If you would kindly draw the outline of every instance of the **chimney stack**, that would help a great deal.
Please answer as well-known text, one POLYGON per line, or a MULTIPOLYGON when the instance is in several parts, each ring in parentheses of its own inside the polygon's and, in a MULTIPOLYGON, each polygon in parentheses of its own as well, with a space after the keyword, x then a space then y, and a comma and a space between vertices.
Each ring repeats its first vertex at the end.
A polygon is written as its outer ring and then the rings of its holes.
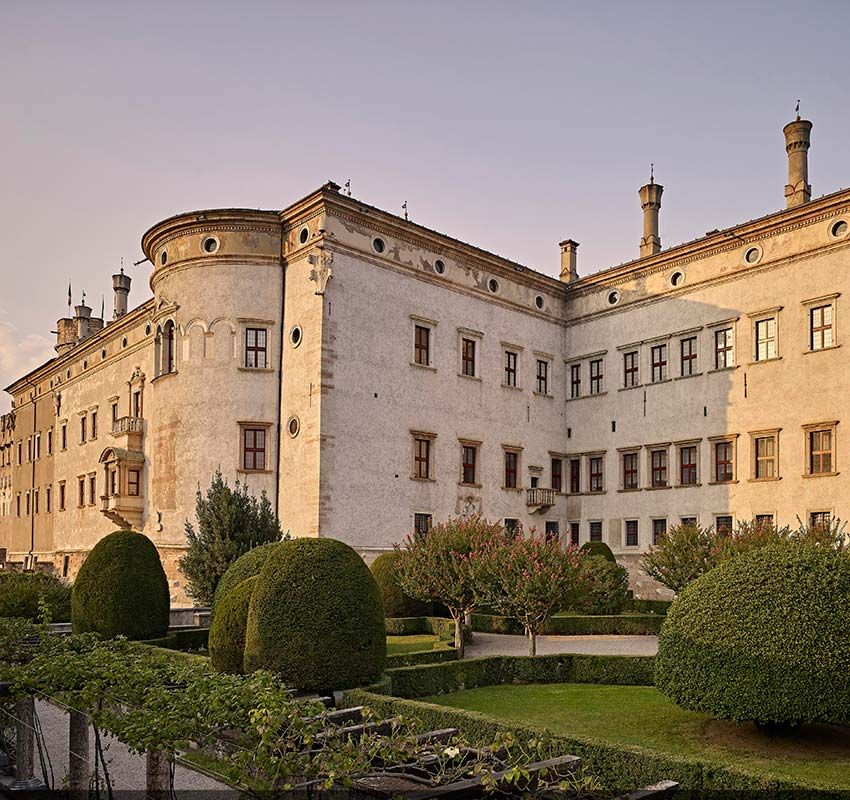
POLYGON ((565 283, 570 283, 578 280, 577 265, 577 250, 579 243, 571 239, 567 239, 560 243, 561 255, 560 280, 565 283))
POLYGON ((114 291, 114 308, 113 319, 118 319, 127 313, 128 307, 128 296, 130 291, 131 281, 130 276, 124 274, 123 265, 119 273, 112 276, 113 287, 114 291))
POLYGON ((640 241, 640 257, 652 256, 661 250, 661 240, 659 234, 659 213, 661 206, 661 198, 664 186, 654 183, 654 171, 651 171, 651 182, 640 188, 639 193, 643 215, 643 235, 640 241))
POLYGON ((62 318, 57 321, 57 339, 55 347, 56 352, 60 356, 74 348, 77 341, 77 323, 75 319, 69 318, 62 318))
POLYGON ((786 206, 790 208, 809 202, 811 195, 811 186, 808 182, 808 152, 810 144, 811 121, 800 119, 798 102, 796 119, 783 127, 786 144, 786 152, 788 156, 788 183, 785 187, 786 206))
POLYGON ((77 341, 79 342, 88 337, 90 333, 91 321, 91 315, 92 309, 86 305, 83 300, 81 304, 74 307, 75 315, 75 320, 77 327, 77 341))

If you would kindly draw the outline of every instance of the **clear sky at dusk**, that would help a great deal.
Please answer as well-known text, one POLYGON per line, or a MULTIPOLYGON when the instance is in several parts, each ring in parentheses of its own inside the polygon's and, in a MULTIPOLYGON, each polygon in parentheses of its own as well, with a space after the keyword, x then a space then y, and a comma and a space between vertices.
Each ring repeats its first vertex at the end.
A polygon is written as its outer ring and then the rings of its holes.
MULTIPOLYGON (((809 174, 815 197, 850 184, 850 87, 847 40, 849 2, 443 2, 143 2, 0 0, 0 123, 2 266, 0 289, 0 386, 53 355, 51 331, 64 312, 69 279, 99 313, 102 293, 111 311, 111 273, 140 258, 139 239, 148 226, 179 211, 222 206, 282 208, 326 182, 351 180, 355 197, 399 214, 406 199, 413 220, 556 276, 561 238, 578 240, 580 275, 637 257, 641 221, 637 191, 655 161, 656 180, 665 186, 660 230, 665 247, 783 208, 786 161, 781 130, 801 98, 803 115, 814 122, 809 174)), ((129 270, 134 278, 131 307, 148 298, 149 263, 129 270)))

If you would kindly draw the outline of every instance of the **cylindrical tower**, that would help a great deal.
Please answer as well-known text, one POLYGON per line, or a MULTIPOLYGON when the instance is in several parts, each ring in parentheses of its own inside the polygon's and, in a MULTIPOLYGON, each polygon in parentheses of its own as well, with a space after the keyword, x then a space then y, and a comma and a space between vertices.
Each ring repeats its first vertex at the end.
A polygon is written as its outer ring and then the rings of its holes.
POLYGON ((125 274, 122 266, 120 272, 112 276, 114 295, 114 306, 113 319, 117 319, 127 313, 128 305, 128 297, 131 285, 131 277, 125 274))
POLYGON ((243 209, 197 211, 172 217, 152 227, 143 235, 142 248, 154 267, 149 281, 154 294, 149 331, 155 351, 152 380, 145 388, 144 436, 146 503, 145 531, 159 547, 170 579, 177 574, 176 561, 185 542, 184 522, 195 518, 195 495, 199 486, 204 493, 218 468, 232 486, 237 479, 257 496, 264 489, 273 500, 277 468, 277 450, 279 383, 278 376, 283 280, 281 261, 281 225, 278 213, 243 209))
POLYGON ((659 214, 661 206, 661 198, 663 191, 663 185, 655 184, 653 178, 649 183, 640 188, 639 193, 643 215, 643 235, 640 241, 640 257, 653 255, 661 251, 661 240, 659 234, 659 214))
POLYGON ((788 158, 788 183, 785 187, 785 195, 788 208, 803 204, 809 201, 811 197, 811 186, 808 182, 808 151, 810 147, 810 134, 813 126, 811 121, 800 119, 799 114, 796 119, 783 127, 786 145, 786 151, 788 158))

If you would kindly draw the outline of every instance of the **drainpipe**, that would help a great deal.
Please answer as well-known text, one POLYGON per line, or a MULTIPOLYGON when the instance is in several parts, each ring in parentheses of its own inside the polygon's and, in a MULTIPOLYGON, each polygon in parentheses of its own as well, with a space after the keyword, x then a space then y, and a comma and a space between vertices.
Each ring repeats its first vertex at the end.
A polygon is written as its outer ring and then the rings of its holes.
POLYGON ((282 399, 283 377, 283 355, 285 343, 285 305, 286 283, 286 268, 285 261, 282 257, 280 265, 281 269, 281 295, 278 372, 277 391, 277 418, 276 422, 277 436, 277 443, 276 447, 277 453, 275 468, 274 506, 277 519, 280 520, 280 469, 282 454, 282 399))
POLYGON ((33 424, 31 452, 32 457, 30 514, 31 524, 31 544, 29 554, 31 566, 32 566, 35 540, 35 515, 34 494, 36 474, 36 464, 35 435, 37 431, 37 397, 34 389, 31 394, 34 408, 33 413, 33 424))

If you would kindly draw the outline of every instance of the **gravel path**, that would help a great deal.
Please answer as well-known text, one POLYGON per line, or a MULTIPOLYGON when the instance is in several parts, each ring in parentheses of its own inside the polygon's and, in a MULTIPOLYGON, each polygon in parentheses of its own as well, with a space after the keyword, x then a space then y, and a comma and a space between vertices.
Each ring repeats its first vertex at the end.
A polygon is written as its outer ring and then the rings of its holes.
MULTIPOLYGON (((544 635, 537 638, 537 655, 567 653, 606 655, 654 656, 657 651, 658 637, 647 635, 606 635, 566 636, 544 635)), ((525 636, 493 634, 476 632, 473 637, 473 644, 465 649, 465 658, 478 658, 497 655, 526 655, 528 651, 528 642, 525 636)))
MULTIPOLYGON (((102 739, 104 747, 104 755, 113 787, 115 800, 142 800, 144 796, 146 769, 146 759, 144 755, 131 754, 125 746, 115 739, 104 735, 102 739)), ((36 702, 36 709, 43 733, 53 772, 55 789, 62 788, 68 765, 68 716, 62 709, 45 702, 36 702)), ((179 798, 226 800, 235 800, 241 795, 228 786, 178 764, 175 769, 175 790, 179 798)), ((90 760, 94 759, 94 736, 90 731, 90 760)), ((42 772, 36 755, 36 774, 41 780, 42 772)))

